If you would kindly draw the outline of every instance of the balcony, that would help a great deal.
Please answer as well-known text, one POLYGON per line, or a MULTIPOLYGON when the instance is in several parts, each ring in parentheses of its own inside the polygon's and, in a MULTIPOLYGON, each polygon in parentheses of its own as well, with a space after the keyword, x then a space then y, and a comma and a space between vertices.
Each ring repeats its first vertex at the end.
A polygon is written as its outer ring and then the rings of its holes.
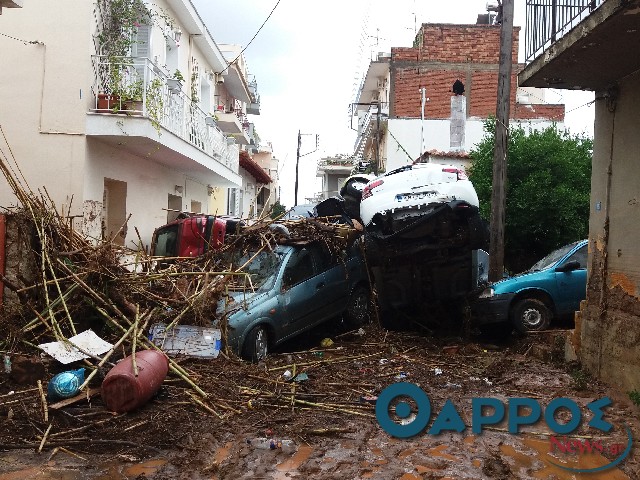
POLYGON ((520 85, 545 88, 596 90, 604 90, 618 79, 626 76, 640 68, 640 50, 633 46, 640 44, 639 14, 640 0, 526 0, 526 33, 525 54, 528 65, 519 75, 520 85))
POLYGON ((232 110, 225 110, 223 105, 215 112, 216 122, 217 125, 223 133, 234 138, 238 144, 245 145, 250 144, 249 123, 247 118, 240 109, 232 110))
POLYGON ((87 117, 87 135, 145 157, 194 175, 212 173, 220 177, 220 185, 237 186, 241 180, 238 174, 238 146, 230 145, 227 137, 217 125, 215 119, 207 114, 183 92, 181 87, 172 84, 172 80, 147 58, 119 57, 116 62, 109 62, 105 56, 93 56, 94 82, 92 87, 94 102, 87 117))
POLYGON ((353 157, 348 157, 344 158, 340 157, 327 157, 329 158, 324 158, 318 161, 317 166, 317 176, 332 175, 344 175, 349 176, 354 166, 353 157))
POLYGON ((250 101, 247 106, 247 114, 260 115, 260 96, 257 90, 257 83, 255 78, 248 83, 249 91, 250 101))

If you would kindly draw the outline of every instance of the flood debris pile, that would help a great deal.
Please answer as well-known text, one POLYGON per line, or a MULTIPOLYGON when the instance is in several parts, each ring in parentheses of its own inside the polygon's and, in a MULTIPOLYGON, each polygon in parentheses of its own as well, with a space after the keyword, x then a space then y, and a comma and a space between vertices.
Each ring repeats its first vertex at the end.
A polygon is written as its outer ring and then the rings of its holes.
MULTIPOLYGON (((1 279, 17 301, 4 304, 0 321, 0 349, 6 359, 4 375, 0 379, 0 418, 13 428, 1 428, 0 444, 11 447, 29 446, 39 442, 39 449, 56 446, 62 437, 67 445, 97 443, 80 434, 88 430, 102 429, 105 424, 116 423, 112 438, 102 438, 117 445, 125 433, 138 427, 114 418, 108 408, 90 409, 97 404, 104 406, 99 394, 103 377, 124 358, 130 359, 135 377, 140 373, 136 352, 160 349, 148 336, 152 325, 162 325, 167 329, 180 325, 208 327, 217 319, 224 340, 225 324, 219 308, 229 291, 252 290, 251 278, 244 269, 248 255, 275 248, 278 244, 320 241, 337 255, 359 236, 355 228, 320 218, 273 222, 270 218, 260 219, 225 241, 225 245, 196 258, 159 258, 148 255, 143 248, 127 248, 117 244, 114 239, 100 240, 88 238, 72 227, 71 205, 64 212, 57 206, 44 188, 36 193, 0 158, 0 168, 19 201, 19 206, 6 209, 23 240, 24 274, 1 279), (46 385, 57 373, 83 369, 74 387, 77 397, 55 398, 46 385), (97 343, 106 348, 96 350, 97 343)), ((217 404, 199 384, 206 381, 201 372, 183 367, 184 358, 168 357, 168 372, 160 396, 166 395, 165 414, 172 415, 189 404, 219 416, 216 410, 241 413, 221 400, 217 404)), ((149 429, 150 438, 169 447, 176 438, 166 432, 168 418, 157 412, 153 417, 160 432, 149 429)), ((217 367, 223 362, 246 368, 231 352, 223 351, 217 367)))

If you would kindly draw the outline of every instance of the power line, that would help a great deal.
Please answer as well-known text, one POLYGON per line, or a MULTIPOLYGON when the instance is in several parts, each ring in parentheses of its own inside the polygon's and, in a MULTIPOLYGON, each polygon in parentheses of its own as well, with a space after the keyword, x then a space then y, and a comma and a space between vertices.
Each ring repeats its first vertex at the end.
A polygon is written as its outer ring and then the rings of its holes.
POLYGON ((229 68, 244 52, 248 48, 270 18, 279 4, 281 0, 278 0, 273 8, 265 20, 254 35, 249 42, 241 51, 233 61, 229 62, 225 68, 219 73, 221 74, 229 68))
POLYGON ((36 40, 32 41, 28 41, 17 38, 3 33, 0 33, 0 35, 8 38, 14 40, 18 41, 26 45, 31 44, 43 44, 45 43, 36 40))

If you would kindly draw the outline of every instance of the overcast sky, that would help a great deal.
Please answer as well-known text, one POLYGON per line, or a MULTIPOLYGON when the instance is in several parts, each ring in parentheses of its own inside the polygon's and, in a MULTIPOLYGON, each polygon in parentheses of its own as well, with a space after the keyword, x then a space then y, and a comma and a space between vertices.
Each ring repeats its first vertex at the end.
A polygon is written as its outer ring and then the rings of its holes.
MULTIPOLYGON (((280 160, 280 184, 283 204, 289 208, 293 205, 298 130, 302 132, 298 203, 305 203, 305 198, 319 190, 316 174, 316 163, 319 158, 339 153, 352 154, 356 134, 350 127, 348 113, 350 103, 354 101, 358 85, 371 59, 379 52, 389 52, 391 47, 410 47, 421 23, 475 24, 477 15, 486 12, 487 0, 392 0, 325 0, 321 2, 300 0, 192 0, 217 43, 229 43, 247 46, 276 4, 275 10, 260 32, 243 53, 251 74, 256 78, 261 99, 261 115, 250 116, 262 141, 272 141, 275 156, 280 160), (315 134, 319 135, 319 149, 315 152, 315 134)), ((593 93, 552 90, 547 94, 546 102, 567 104, 565 125, 574 133, 593 134, 593 106, 578 108, 593 98, 593 93)), ((521 63, 523 58, 525 15, 525 0, 515 0, 514 25, 520 26, 521 63)))

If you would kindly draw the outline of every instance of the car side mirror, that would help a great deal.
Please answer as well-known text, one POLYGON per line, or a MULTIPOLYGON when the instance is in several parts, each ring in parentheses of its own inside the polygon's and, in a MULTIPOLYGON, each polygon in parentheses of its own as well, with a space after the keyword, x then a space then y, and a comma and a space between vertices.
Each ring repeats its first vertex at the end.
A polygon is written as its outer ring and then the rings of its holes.
POLYGON ((568 272, 576 270, 581 268, 580 263, 579 261, 575 260, 566 263, 560 266, 555 269, 556 272, 568 272))

